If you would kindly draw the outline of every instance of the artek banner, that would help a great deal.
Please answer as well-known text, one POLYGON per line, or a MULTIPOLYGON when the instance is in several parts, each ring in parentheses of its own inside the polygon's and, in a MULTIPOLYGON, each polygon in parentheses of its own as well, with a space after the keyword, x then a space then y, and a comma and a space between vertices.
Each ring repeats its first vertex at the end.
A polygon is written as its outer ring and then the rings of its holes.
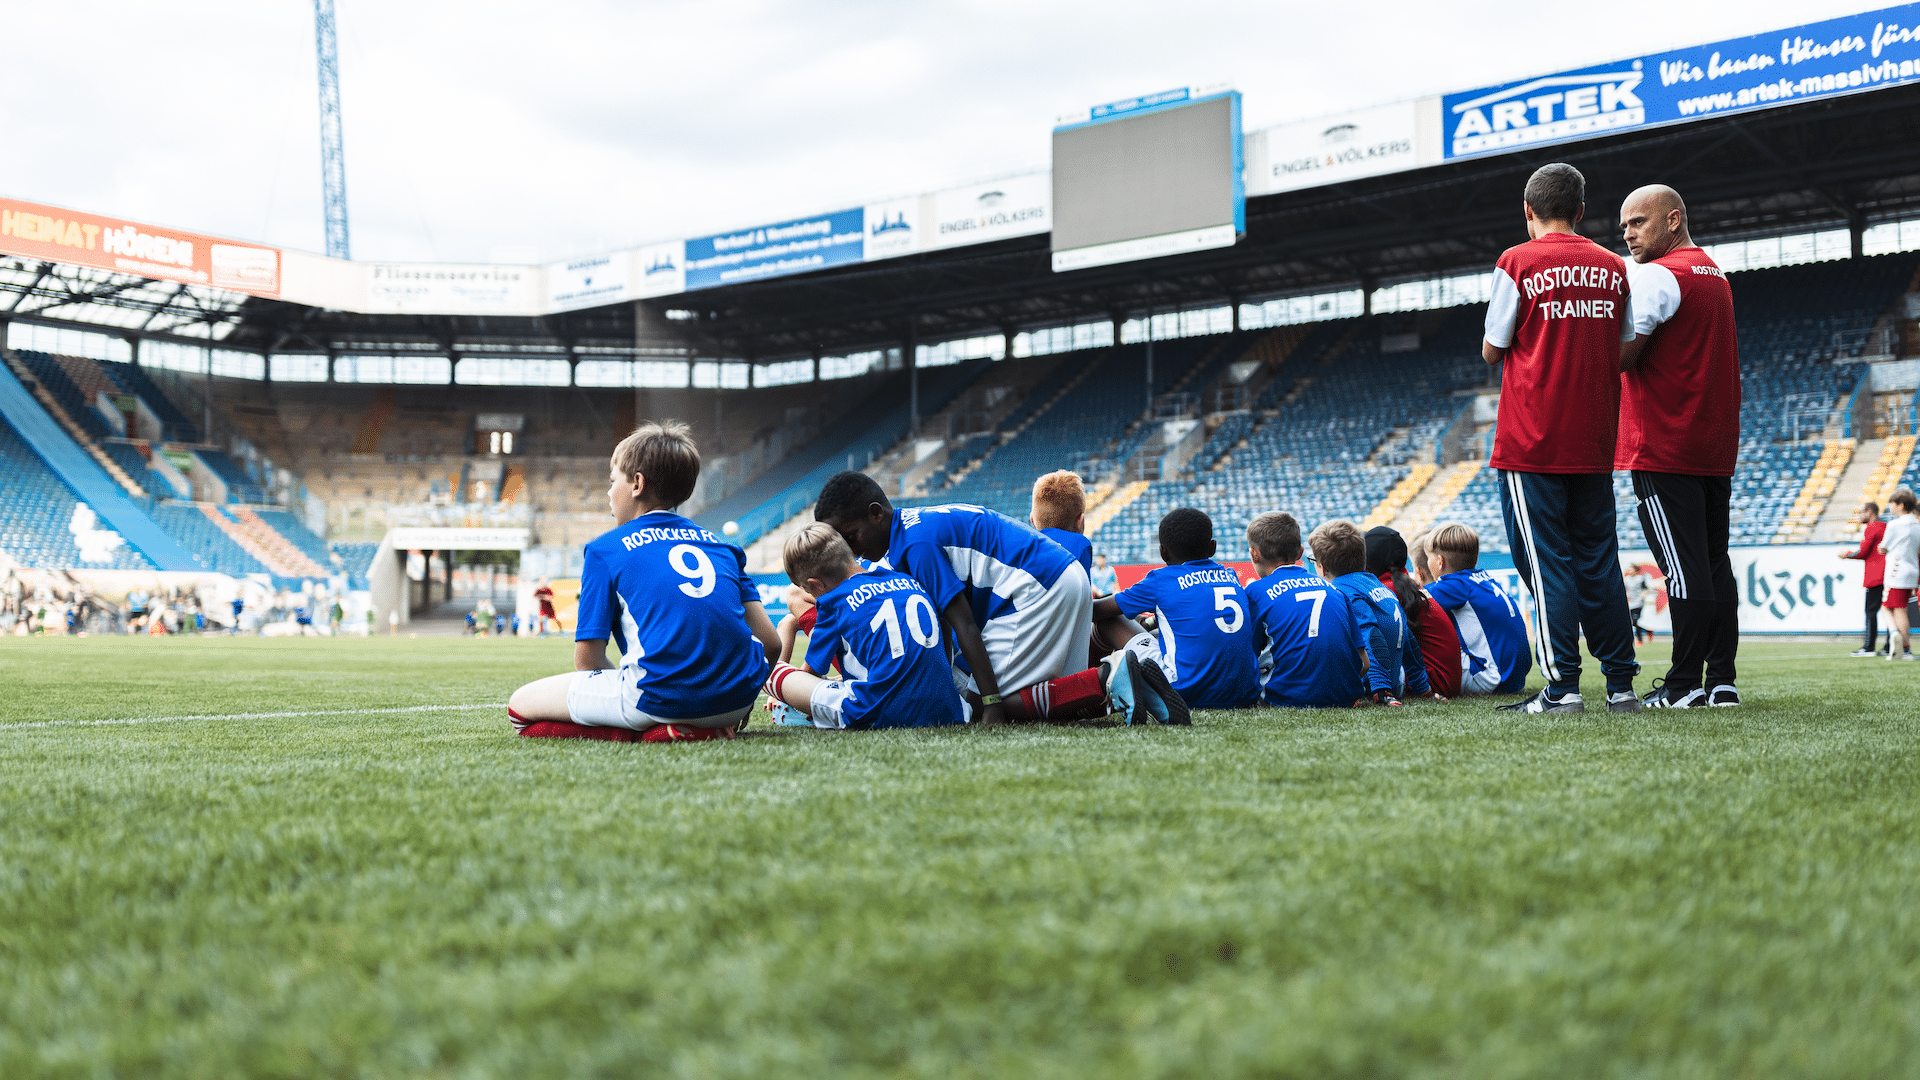
POLYGON ((191 283, 276 298, 281 290, 280 252, 274 248, 242 243, 51 206, 0 198, 0 252, 164 280, 191 283))
POLYGON ((1446 95, 1442 103, 1444 155, 1451 160, 1822 99, 1920 80, 1920 3, 1877 11, 1446 95))

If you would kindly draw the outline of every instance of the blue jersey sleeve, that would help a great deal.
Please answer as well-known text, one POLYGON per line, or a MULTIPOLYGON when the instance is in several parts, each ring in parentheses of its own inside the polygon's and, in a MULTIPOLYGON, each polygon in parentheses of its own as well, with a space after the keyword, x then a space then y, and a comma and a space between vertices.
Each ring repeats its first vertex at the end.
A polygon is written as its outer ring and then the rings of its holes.
POLYGON ((818 613, 813 629, 809 634, 805 663, 808 670, 824 678, 833 666, 840 635, 834 626, 834 615, 824 607, 815 607, 818 613))
POLYGON ((1452 612, 1468 602, 1468 590, 1472 587, 1464 579, 1464 575, 1448 574, 1437 579, 1425 587, 1426 592, 1443 607, 1452 612))
POLYGON ((935 602, 936 614, 943 613, 952 601, 965 592, 965 584, 955 575, 943 549, 934 543, 909 543, 902 548, 900 558, 894 569, 914 578, 935 602))
POLYGON ((735 560, 734 571, 739 583, 741 599, 743 606, 748 603, 762 603, 757 586, 745 570, 746 556, 744 551, 736 546, 728 546, 735 560))
POLYGON ((1376 610, 1366 593, 1357 593, 1353 588, 1336 585, 1341 594, 1347 598, 1349 612, 1355 631, 1357 642, 1368 656, 1367 687, 1369 693, 1385 690, 1392 691, 1396 682, 1386 668, 1385 658, 1387 651, 1383 629, 1379 624, 1376 610))
POLYGON ((1115 594, 1113 598, 1124 615, 1132 617, 1154 610, 1159 606, 1159 591, 1156 579, 1157 571, 1150 573, 1130 587, 1115 594))
POLYGON ((614 585, 607 567, 595 550, 587 548, 583 562, 576 620, 576 641, 606 640, 611 637, 614 602, 614 585))

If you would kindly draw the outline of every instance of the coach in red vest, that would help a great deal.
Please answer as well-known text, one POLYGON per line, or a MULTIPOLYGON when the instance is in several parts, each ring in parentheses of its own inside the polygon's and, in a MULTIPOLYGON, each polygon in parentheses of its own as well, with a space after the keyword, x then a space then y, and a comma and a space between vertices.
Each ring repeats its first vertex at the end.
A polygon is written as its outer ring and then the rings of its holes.
POLYGON ((1536 652, 1548 685, 1535 696, 1500 708, 1531 713, 1585 712, 1580 690, 1582 631, 1606 678, 1608 711, 1639 712, 1632 681, 1638 669, 1619 558, 1612 476, 1620 411, 1619 349, 1633 335, 1627 321, 1629 290, 1626 266, 1620 257, 1573 231, 1584 212, 1584 176, 1569 164, 1549 164, 1533 172, 1524 190, 1523 208, 1530 240, 1501 254, 1492 276, 1482 355, 1489 364, 1504 364, 1491 466, 1499 471, 1504 522, 1517 570, 1535 599, 1536 652))
POLYGON ((1616 467, 1631 472, 1641 523, 1666 581, 1673 632, 1672 667, 1642 703, 1654 707, 1738 706, 1735 660, 1739 639, 1737 586, 1728 551, 1731 487, 1739 440, 1742 392, 1733 300, 1725 273, 1691 240, 1685 207, 1678 193, 1660 184, 1637 189, 1622 203, 1621 226, 1632 260, 1632 339, 1621 348, 1621 407, 1616 467))

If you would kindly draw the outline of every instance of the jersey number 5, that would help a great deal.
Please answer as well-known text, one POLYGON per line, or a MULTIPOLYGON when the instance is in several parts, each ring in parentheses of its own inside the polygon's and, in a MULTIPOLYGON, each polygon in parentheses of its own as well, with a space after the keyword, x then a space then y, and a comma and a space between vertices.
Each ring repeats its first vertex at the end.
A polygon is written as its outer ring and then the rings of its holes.
MULTIPOLYGON (((920 646, 931 649, 939 643, 937 619, 930 599, 923 594, 915 594, 906 601, 906 615, 907 631, 920 646), (921 612, 925 615, 926 629, 921 630, 921 612)), ((888 637, 891 656, 896 659, 905 655, 905 648, 899 616, 893 599, 889 598, 883 604, 870 624, 869 630, 879 631, 884 625, 888 637)))
POLYGON ((1221 633, 1230 634, 1238 632, 1244 624, 1244 610, 1241 604, 1233 595, 1235 591, 1232 586, 1219 586, 1214 589, 1216 611, 1231 610, 1231 621, 1217 615, 1214 621, 1221 633))
POLYGON ((668 561, 675 571, 692 580, 679 584, 678 589, 691 598, 705 597, 713 591, 717 580, 714 567, 708 556, 697 547, 687 544, 673 546, 669 553, 668 561))

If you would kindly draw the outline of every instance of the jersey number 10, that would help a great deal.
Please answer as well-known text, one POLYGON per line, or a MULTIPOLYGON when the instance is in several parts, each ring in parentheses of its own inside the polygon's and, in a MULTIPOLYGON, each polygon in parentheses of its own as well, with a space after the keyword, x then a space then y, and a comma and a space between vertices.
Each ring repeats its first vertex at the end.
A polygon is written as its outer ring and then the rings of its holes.
MULTIPOLYGON (((918 644, 925 648, 935 647, 939 643, 938 622, 930 600, 925 594, 915 594, 905 602, 907 630, 918 644), (926 628, 922 631, 920 615, 924 612, 926 628)), ((869 629, 875 631, 885 627, 892 657, 896 659, 904 657, 905 651, 900 618, 893 599, 889 598, 883 604, 870 624, 869 629)))

